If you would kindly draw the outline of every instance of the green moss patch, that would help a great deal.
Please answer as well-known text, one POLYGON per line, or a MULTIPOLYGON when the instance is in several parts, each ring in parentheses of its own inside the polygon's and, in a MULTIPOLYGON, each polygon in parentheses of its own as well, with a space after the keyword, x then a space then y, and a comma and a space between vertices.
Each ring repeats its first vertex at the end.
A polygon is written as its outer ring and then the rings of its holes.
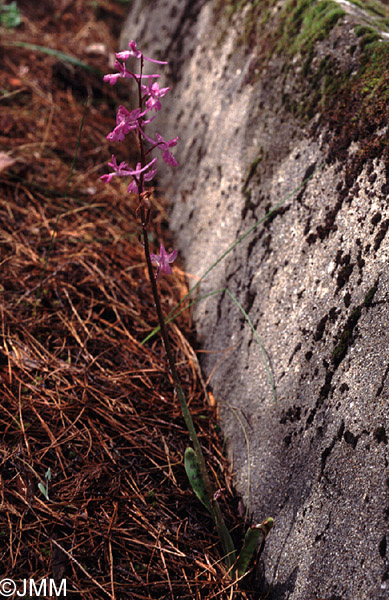
POLYGON ((389 88, 387 78, 389 70, 389 48, 387 43, 375 40, 361 44, 363 50, 358 71, 351 75, 344 74, 336 76, 323 87, 322 110, 321 123, 327 122, 334 133, 334 137, 330 145, 330 159, 344 159, 348 148, 353 141, 358 143, 359 150, 348 163, 348 176, 350 186, 355 178, 360 172, 366 160, 381 157, 385 159, 389 158, 388 136, 384 129, 388 124, 387 119, 389 100, 389 88))
MULTIPOLYGON (((218 0, 214 6, 220 16, 222 10, 230 22, 236 12, 245 9, 244 26, 240 35, 239 44, 256 56, 251 65, 248 83, 252 84, 263 75, 263 67, 277 55, 280 60, 280 82, 284 72, 294 79, 293 92, 281 94, 283 107, 306 125, 319 112, 320 118, 312 129, 313 136, 325 128, 330 130, 329 143, 329 160, 347 161, 347 182, 350 187, 367 160, 382 156, 389 159, 388 137, 385 131, 389 101, 389 87, 387 83, 387 75, 389 71, 389 46, 372 25, 356 24, 354 30, 356 43, 352 43, 352 32, 345 26, 346 43, 340 35, 336 40, 342 60, 338 60, 336 52, 323 49, 321 42, 329 37, 333 28, 345 14, 342 8, 333 0, 287 0, 279 11, 275 10, 275 0, 250 1, 246 0, 228 0, 222 3, 218 0), (347 151, 353 141, 359 144, 359 150, 350 158, 347 151)), ((356 0, 355 3, 381 19, 385 17, 385 8, 380 3, 370 0, 362 2, 356 0)))
POLYGON ((317 41, 325 39, 338 20, 344 15, 344 11, 337 3, 332 0, 324 0, 313 2, 310 0, 289 0, 284 6, 280 14, 281 24, 277 34, 281 34, 281 38, 277 46, 277 52, 282 52, 295 55, 300 52, 309 54, 312 50, 317 41))
POLYGON ((353 4, 360 7, 364 10, 376 15, 383 17, 386 17, 386 13, 385 8, 381 3, 373 0, 348 0, 353 4))
POLYGON ((214 17, 215 23, 223 14, 230 24, 234 15, 246 8, 243 28, 239 39, 239 43, 243 42, 249 50, 256 46, 267 51, 268 56, 277 51, 286 51, 290 53, 295 53, 301 50, 309 51, 317 40, 324 39, 340 17, 344 15, 343 9, 333 0, 287 0, 279 13, 272 14, 272 10, 276 4, 276 0, 229 0, 225 2, 217 0, 214 5, 214 17), (275 18, 278 23, 272 23, 268 31, 264 31, 265 26, 275 18), (262 45, 265 37, 266 43, 262 45))

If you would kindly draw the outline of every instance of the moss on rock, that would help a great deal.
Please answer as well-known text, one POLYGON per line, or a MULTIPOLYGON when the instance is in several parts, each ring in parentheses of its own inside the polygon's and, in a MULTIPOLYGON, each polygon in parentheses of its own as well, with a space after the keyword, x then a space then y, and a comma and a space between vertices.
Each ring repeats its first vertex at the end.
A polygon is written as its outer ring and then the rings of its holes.
POLYGON ((317 2, 313 2, 309 0, 289 0, 284 6, 280 14, 281 23, 277 33, 280 34, 280 40, 277 46, 277 52, 289 55, 296 55, 297 53, 310 54, 317 41, 325 39, 338 20, 344 15, 344 11, 337 3, 332 0, 322 0, 317 2))
POLYGON ((352 4, 360 8, 369 14, 374 18, 377 25, 378 26, 385 30, 389 30, 389 12, 387 8, 380 2, 373 0, 347 0, 352 4))
POLYGON ((358 175, 367 159, 373 159, 378 157, 389 158, 388 136, 386 131, 387 125, 387 114, 389 103, 389 89, 387 81, 387 74, 389 70, 389 57, 388 44, 379 40, 366 41, 363 36, 358 70, 348 77, 343 74, 337 77, 324 88, 322 114, 321 123, 328 123, 335 134, 330 145, 330 158, 342 158, 352 142, 357 142, 359 147, 348 165, 350 182, 358 175))
MULTIPOLYGON (((215 2, 214 8, 219 17, 222 10, 229 23, 238 12, 243 12, 243 26, 237 42, 254 55, 251 64, 249 85, 263 77, 263 68, 276 58, 281 65, 283 73, 293 80, 293 86, 280 92, 284 108, 306 125, 314 116, 320 114, 311 131, 315 136, 324 127, 331 131, 329 143, 329 161, 344 160, 352 142, 358 143, 358 149, 348 161, 348 181, 350 186, 360 172, 366 160, 378 157, 389 158, 388 139, 386 132, 389 101, 389 87, 387 83, 387 75, 389 71, 389 54, 388 43, 381 36, 381 32, 373 24, 359 23, 356 17, 349 17, 348 22, 334 34, 333 29, 346 14, 341 6, 333 0, 286 0, 280 8, 275 0, 264 0, 260 2, 244 0, 229 0, 225 2, 215 2), (347 42, 342 38, 347 34, 347 42)), ((357 0, 353 3, 384 20, 385 8, 378 2, 371 0, 362 3, 357 0)))

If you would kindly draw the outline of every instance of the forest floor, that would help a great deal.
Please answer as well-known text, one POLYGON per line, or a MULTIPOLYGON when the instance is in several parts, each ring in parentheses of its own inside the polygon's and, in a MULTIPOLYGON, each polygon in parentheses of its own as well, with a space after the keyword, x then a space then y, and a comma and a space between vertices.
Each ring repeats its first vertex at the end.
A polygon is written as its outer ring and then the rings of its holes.
MULTIPOLYGON (((103 84, 102 73, 111 72, 120 29, 126 14, 126 4, 108 0, 16 0, 23 21, 16 27, 0 28, 0 327, 0 456, 1 474, 0 497, 1 579, 12 578, 20 591, 24 580, 66 580, 67 597, 78 599, 138 599, 253 598, 252 592, 242 590, 226 576, 219 545, 210 517, 189 488, 182 459, 189 440, 167 368, 163 347, 157 335, 142 345, 142 341, 157 323, 136 214, 137 198, 126 193, 126 182, 119 181, 109 186, 100 181, 113 151, 105 137, 113 127, 117 106, 127 101, 128 86, 103 84), (73 64, 57 52, 65 53, 90 67, 73 64), (52 55, 25 43, 55 50, 52 55)), ((192 344, 194 337, 189 309, 170 325, 170 335, 180 374, 216 489, 225 489, 220 503, 233 537, 241 536, 241 523, 217 425, 217 409, 206 389, 192 344)), ((172 276, 159 278, 165 314, 175 307, 187 292, 187 276, 176 261, 172 276)), ((156 253, 161 239, 170 248, 163 190, 156 195, 149 239, 156 253)), ((121 159, 136 165, 136 147, 133 141, 121 159)))

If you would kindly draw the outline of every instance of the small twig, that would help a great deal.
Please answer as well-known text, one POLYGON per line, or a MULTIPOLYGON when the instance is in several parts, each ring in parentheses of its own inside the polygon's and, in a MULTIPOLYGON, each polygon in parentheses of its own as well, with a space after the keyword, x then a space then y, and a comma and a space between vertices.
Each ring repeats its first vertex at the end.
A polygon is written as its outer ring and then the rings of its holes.
POLYGON ((48 539, 51 539, 51 542, 57 546, 72 562, 74 562, 81 571, 100 589, 112 600, 111 594, 105 590, 93 576, 89 574, 87 570, 74 558, 70 552, 69 552, 54 539, 44 534, 48 539))

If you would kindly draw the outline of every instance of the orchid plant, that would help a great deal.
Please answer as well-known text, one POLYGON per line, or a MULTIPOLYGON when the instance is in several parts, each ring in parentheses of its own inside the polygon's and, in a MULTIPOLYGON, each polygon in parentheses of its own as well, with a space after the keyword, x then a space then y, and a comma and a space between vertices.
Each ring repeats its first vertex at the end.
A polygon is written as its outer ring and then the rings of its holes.
POLYGON ((157 157, 151 159, 150 154, 156 149, 162 152, 162 160, 171 167, 177 167, 178 163, 171 150, 178 142, 178 136, 166 141, 158 131, 152 138, 145 131, 145 127, 155 120, 157 114, 163 108, 160 101, 169 91, 168 87, 161 88, 156 80, 160 78, 159 74, 143 74, 144 61, 160 65, 166 65, 167 61, 160 61, 147 57, 138 49, 135 41, 131 40, 127 50, 117 53, 115 63, 116 73, 104 75, 104 80, 114 86, 120 78, 129 79, 136 83, 138 95, 138 107, 130 111, 123 106, 119 106, 116 118, 116 127, 106 136, 110 142, 122 142, 131 131, 137 136, 140 156, 135 168, 130 168, 126 162, 118 163, 114 155, 108 165, 113 171, 100 177, 103 182, 108 183, 115 177, 130 177, 127 192, 137 194, 139 202, 138 207, 141 222, 144 251, 161 333, 175 390, 180 403, 181 410, 194 448, 187 448, 185 455, 185 469, 194 492, 213 517, 224 552, 226 565, 231 575, 243 576, 247 570, 250 559, 256 547, 258 540, 262 535, 262 546, 273 524, 273 518, 265 519, 261 524, 249 526, 238 560, 231 536, 226 526, 217 500, 221 494, 220 490, 214 492, 210 481, 203 454, 179 378, 170 344, 166 323, 162 310, 157 281, 162 274, 170 275, 172 271, 171 265, 177 257, 177 249, 168 253, 161 242, 159 255, 150 252, 148 232, 151 208, 150 198, 153 188, 146 188, 145 184, 153 180, 157 172, 157 157), (124 64, 130 57, 139 60, 139 72, 135 73, 124 64), (153 264, 157 267, 154 274, 153 264))

